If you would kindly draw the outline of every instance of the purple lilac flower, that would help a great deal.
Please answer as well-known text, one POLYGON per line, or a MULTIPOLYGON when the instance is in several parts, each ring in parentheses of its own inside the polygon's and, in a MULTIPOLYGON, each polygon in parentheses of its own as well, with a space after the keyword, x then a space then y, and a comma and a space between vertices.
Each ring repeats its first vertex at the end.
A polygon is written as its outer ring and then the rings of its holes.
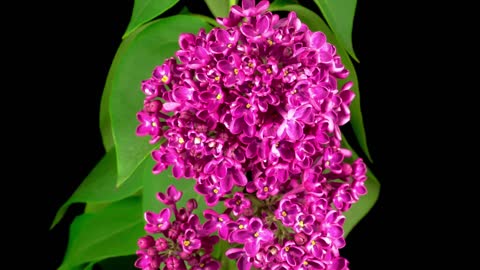
POLYGON ((249 222, 248 228, 244 230, 241 229, 233 230, 230 237, 232 242, 240 243, 244 244, 244 248, 247 255, 253 257, 259 250, 262 243, 268 243, 273 240, 273 233, 269 229, 265 228, 263 223, 261 219, 257 218, 251 218, 249 222))
POLYGON ((300 265, 300 263, 305 252, 302 248, 296 245, 295 242, 291 241, 287 241, 284 245, 280 252, 280 255, 288 264, 289 265, 293 267, 300 265))
POLYGON ((150 211, 147 211, 144 216, 147 223, 145 226, 145 230, 150 233, 157 233, 165 231, 170 227, 170 223, 169 218, 170 220, 171 211, 169 208, 165 208, 157 214, 150 211))
POLYGON ((220 264, 219 262, 213 259, 212 259, 210 255, 205 255, 201 257, 197 265, 194 266, 190 269, 193 270, 219 270, 221 265, 220 264))
POLYGON ((145 214, 146 223, 145 230, 148 234, 140 238, 137 243, 139 248, 136 253, 138 257, 134 264, 135 267, 144 270, 171 269, 187 269, 187 264, 194 269, 199 269, 218 270, 220 267, 220 263, 210 256, 213 251, 213 247, 218 241, 219 237, 208 232, 204 231, 205 224, 201 224, 197 215, 191 213, 196 208, 197 202, 193 199, 188 200, 186 207, 177 208, 176 204, 181 198, 183 193, 178 191, 174 186, 169 186, 166 193, 159 192, 157 198, 161 202, 169 207, 162 210, 158 214, 148 211, 145 214), (153 236, 160 233, 164 235, 156 238, 153 236), (174 220, 170 221, 173 212, 174 220))
POLYGON ((232 198, 226 200, 225 202, 225 206, 232 209, 232 213, 236 216, 237 216, 242 213, 245 209, 249 209, 251 205, 251 203, 249 199, 245 198, 244 193, 236 192, 233 196, 232 198))
POLYGON ((193 269, 219 270, 222 266, 211 255, 214 245, 221 239, 237 245, 224 253, 227 257, 236 261, 238 269, 320 269, 337 270, 348 269, 349 261, 339 255, 339 251, 345 244, 343 227, 345 219, 344 213, 366 193, 366 166, 362 159, 351 160, 352 152, 342 147, 341 127, 350 121, 350 106, 355 96, 352 81, 339 85, 349 74, 335 48, 321 31, 312 31, 291 11, 285 19, 268 11, 269 1, 243 0, 241 4, 233 6, 227 18, 216 18, 224 28, 213 28, 209 33, 202 29, 197 34, 185 33, 179 36, 179 51, 152 70, 151 77, 141 82, 141 90, 146 96, 138 115, 137 135, 150 137, 149 143, 155 144, 164 139, 151 154, 156 164, 152 170, 156 175, 171 166, 174 178, 187 178, 194 182, 194 191, 202 196, 209 208, 222 203, 226 209, 222 211, 204 210, 204 224, 193 212, 198 206, 195 200, 189 200, 186 207, 177 208, 176 204, 184 193, 171 185, 165 193, 157 193, 157 199, 168 207, 157 213, 146 211, 145 216, 147 233, 164 235, 155 240, 153 236, 140 238, 138 256, 135 266, 142 269, 186 269, 187 265, 193 269))
POLYGON ((182 237, 179 238, 179 240, 183 249, 183 251, 187 253, 191 253, 199 249, 201 245, 201 241, 197 238, 197 235, 195 231, 191 229, 187 229, 182 237))
POLYGON ((167 189, 166 195, 165 193, 159 192, 157 194, 157 199, 161 202, 167 205, 173 205, 177 202, 179 201, 183 194, 183 192, 177 190, 175 186, 174 185, 170 185, 167 189))

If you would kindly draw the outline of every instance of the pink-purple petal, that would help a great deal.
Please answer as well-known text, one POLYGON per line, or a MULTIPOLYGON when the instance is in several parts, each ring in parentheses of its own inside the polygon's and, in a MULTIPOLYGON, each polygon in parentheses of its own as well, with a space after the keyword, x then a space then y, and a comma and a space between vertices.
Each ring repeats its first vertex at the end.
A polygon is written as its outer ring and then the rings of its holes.
POLYGON ((297 140, 302 136, 303 132, 303 128, 300 123, 294 120, 289 120, 287 123, 286 132, 289 138, 293 140, 297 140))

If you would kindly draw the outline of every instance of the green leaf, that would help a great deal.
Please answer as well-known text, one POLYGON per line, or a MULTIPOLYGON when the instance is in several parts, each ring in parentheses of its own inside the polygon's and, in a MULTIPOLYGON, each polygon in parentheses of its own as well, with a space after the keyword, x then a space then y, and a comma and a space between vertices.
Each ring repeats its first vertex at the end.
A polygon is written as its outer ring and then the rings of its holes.
POLYGON ((373 162, 368 147, 366 136, 361 108, 359 85, 358 79, 353 64, 350 59, 346 54, 344 50, 337 50, 342 59, 342 61, 346 68, 350 71, 350 75, 344 80, 340 80, 344 83, 348 81, 353 81, 353 86, 351 90, 355 93, 355 97, 350 105, 351 117, 350 122, 349 122, 352 126, 353 131, 360 146, 363 151, 370 162, 373 162))
POLYGON ((165 59, 173 56, 175 51, 179 49, 178 38, 180 34, 186 32, 197 33, 200 28, 210 30, 211 26, 199 18, 186 15, 176 15, 153 22, 135 36, 123 54, 118 56, 118 63, 112 76, 112 91, 110 99, 110 112, 115 146, 117 153, 118 186, 124 183, 136 169, 150 154, 156 146, 148 143, 149 138, 136 136, 135 131, 139 123, 136 118, 136 113, 142 108, 144 96, 141 90, 141 81, 150 78, 155 67, 162 64, 165 59))
MULTIPOLYGON (((380 188, 380 184, 379 182, 371 170, 367 167, 367 179, 365 183, 367 190, 367 194, 360 197, 359 201, 352 205, 352 207, 346 212, 344 214, 346 218, 344 225, 344 237, 346 237, 351 231, 360 221, 364 217, 365 217, 374 205, 377 200, 379 196, 380 188)), ((352 151, 352 159, 357 159, 358 156, 348 143, 345 137, 342 137, 342 146, 352 151)))
POLYGON ((102 139, 103 144, 106 151, 107 152, 114 148, 114 142, 112 130, 111 120, 109 108, 111 92, 112 92, 112 84, 114 76, 117 72, 119 64, 121 57, 129 47, 132 41, 135 39, 136 35, 150 24, 145 24, 132 33, 128 38, 122 41, 115 55, 109 70, 104 88, 101 99, 100 110, 100 128, 102 139))
POLYGON ((112 151, 108 152, 89 174, 76 190, 72 196, 61 206, 57 213, 51 226, 52 229, 61 219, 66 212, 69 206, 73 203, 103 203, 117 201, 132 195, 141 189, 142 185, 142 174, 134 173, 132 176, 130 181, 118 188, 116 186, 117 175, 116 171, 115 150, 113 149, 112 151))
POLYGON ((113 257, 130 255, 134 254, 137 248, 136 243, 139 237, 144 235, 144 224, 142 216, 141 199, 137 197, 133 197, 113 203, 98 213, 92 214, 84 214, 75 218, 70 228, 69 240, 65 257, 63 262, 59 270, 69 269, 72 267, 85 263, 94 262, 113 257))
POLYGON ((132 15, 129 24, 125 33, 122 38, 125 38, 142 25, 146 23, 165 12, 179 2, 179 0, 135 0, 132 15))
POLYGON ((350 72, 350 75, 344 80, 340 80, 339 83, 344 83, 351 80, 353 84, 352 90, 356 95, 350 106, 351 116, 350 122, 358 142, 361 148, 369 160, 372 161, 368 148, 360 104, 360 96, 358 79, 356 73, 355 68, 344 48, 337 41, 336 37, 321 18, 314 12, 302 6, 296 5, 287 5, 281 6, 277 5, 270 6, 270 11, 295 11, 299 19, 308 26, 313 31, 322 31, 327 37, 328 41, 336 46, 338 55, 340 55, 342 62, 350 72))
POLYGON ((320 9, 326 20, 342 45, 353 58, 358 62, 359 61, 354 52, 352 42, 352 36, 353 24, 357 0, 314 0, 314 1, 320 9))
POLYGON ((65 266, 61 268, 57 269, 60 270, 87 270, 90 265, 91 264, 81 264, 83 265, 72 266, 74 267, 65 266))
POLYGON ((96 213, 102 210, 107 207, 107 206, 111 204, 111 202, 103 202, 99 203, 93 202, 86 202, 85 209, 84 208, 84 213, 96 213))
POLYGON ((230 8, 230 0, 205 0, 205 2, 210 10, 214 16, 215 17, 228 17, 229 12, 230 8))
POLYGON ((95 266, 96 262, 92 262, 88 264, 84 269, 85 270, 93 270, 94 268, 94 264, 95 266))

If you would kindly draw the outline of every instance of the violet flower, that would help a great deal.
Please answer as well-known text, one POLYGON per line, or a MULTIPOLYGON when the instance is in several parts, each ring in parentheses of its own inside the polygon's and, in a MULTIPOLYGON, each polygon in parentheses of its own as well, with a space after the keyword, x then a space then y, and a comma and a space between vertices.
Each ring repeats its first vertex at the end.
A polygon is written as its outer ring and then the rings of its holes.
POLYGON ((244 195, 244 193, 236 192, 231 199, 227 199, 225 202, 225 206, 232 209, 233 214, 236 216, 240 215, 244 210, 250 208, 251 204, 250 200, 246 199, 244 195))
POLYGON ((169 221, 171 214, 171 210, 168 208, 164 208, 166 209, 161 210, 159 214, 154 213, 150 211, 147 211, 144 216, 145 219, 147 223, 145 226, 145 230, 150 233, 157 233, 165 231, 170 227, 170 221, 169 221))
POLYGON ((179 201, 183 194, 183 192, 177 190, 175 186, 176 185, 172 185, 168 186, 166 194, 161 192, 158 192, 157 195, 157 199, 161 202, 167 205, 172 205, 179 201))
POLYGON ((232 242, 243 243, 247 255, 253 257, 259 251, 261 242, 267 243, 273 240, 273 233, 269 229, 265 228, 263 223, 261 219, 257 218, 252 218, 249 223, 249 227, 245 230, 235 230, 231 232, 230 238, 232 242))
POLYGON ((337 270, 348 269, 348 261, 340 256, 339 249, 345 246, 344 231, 345 212, 366 193, 366 166, 361 159, 351 161, 352 152, 341 147, 342 137, 340 128, 350 120, 350 106, 355 97, 352 82, 341 82, 349 74, 335 48, 321 31, 312 31, 291 11, 285 19, 268 11, 269 1, 243 0, 241 4, 232 7, 227 18, 216 18, 224 28, 213 28, 209 33, 202 29, 197 33, 185 33, 180 35, 178 42, 180 50, 153 69, 151 77, 142 81, 140 87, 145 97, 143 104, 139 105, 137 135, 150 137, 149 143, 154 144, 164 139, 152 153, 155 164, 151 172, 158 174, 171 166, 174 178, 188 178, 194 182, 194 190, 203 197, 208 207, 224 204, 226 211, 203 210, 206 221, 202 224, 194 211, 198 206, 195 200, 190 200, 185 207, 177 208, 177 204, 184 192, 170 186, 165 193, 158 192, 158 200, 168 207, 157 213, 145 212, 145 230, 151 234, 163 233, 161 238, 144 237, 139 240, 138 258, 135 267, 143 269, 157 269, 164 263, 163 269, 221 269, 220 263, 212 259, 211 254, 219 238, 238 245, 228 250, 225 256, 236 261, 238 269, 314 269, 337 270))

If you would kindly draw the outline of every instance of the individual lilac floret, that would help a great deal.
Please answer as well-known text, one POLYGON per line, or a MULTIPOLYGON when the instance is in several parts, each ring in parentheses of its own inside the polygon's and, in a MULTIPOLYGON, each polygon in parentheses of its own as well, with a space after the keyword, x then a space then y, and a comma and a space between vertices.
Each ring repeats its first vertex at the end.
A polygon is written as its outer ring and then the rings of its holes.
POLYGON ((150 233, 157 233, 166 231, 170 226, 171 225, 169 220, 171 215, 171 211, 169 208, 165 208, 159 213, 158 214, 148 211, 145 214, 145 219, 147 223, 145 226, 145 230, 150 233))
POLYGON ((258 218, 252 218, 249 222, 247 229, 237 229, 232 231, 230 237, 232 242, 240 243, 244 244, 244 248, 247 255, 252 257, 256 255, 260 248, 261 244, 271 242, 273 239, 273 233, 269 229, 264 227, 262 220, 258 218))
POLYGON ((251 203, 249 199, 245 198, 244 194, 239 192, 238 192, 234 194, 232 198, 226 200, 225 202, 225 206, 232 209, 232 213, 236 216, 240 215, 242 213, 251 207, 251 203))

